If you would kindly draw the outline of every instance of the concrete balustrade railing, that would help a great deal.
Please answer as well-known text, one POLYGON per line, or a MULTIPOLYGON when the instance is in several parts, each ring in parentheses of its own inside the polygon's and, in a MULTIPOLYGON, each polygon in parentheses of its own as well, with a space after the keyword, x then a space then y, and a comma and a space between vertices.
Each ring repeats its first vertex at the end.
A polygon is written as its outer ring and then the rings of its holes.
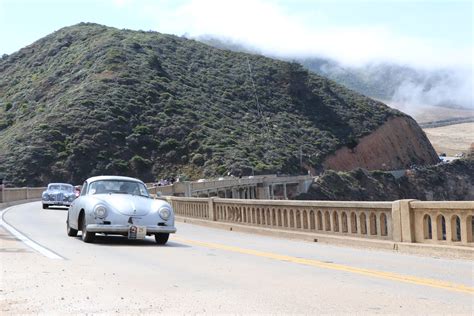
POLYGON ((399 242, 442 244, 448 244, 474 247, 473 238, 473 230, 474 202, 424 202, 412 200, 402 200, 391 202, 300 201, 250 200, 212 198, 192 198, 168 197, 167 199, 172 205, 177 216, 202 219, 212 221, 232 223, 243 225, 263 227, 272 229, 289 230, 321 234, 388 240, 399 242), (429 227, 427 218, 431 218, 431 223, 429 227))
POLYGON ((460 245, 472 244, 473 240, 473 215, 474 203, 461 201, 455 202, 431 202, 413 201, 409 204, 413 212, 413 221, 415 228, 415 234, 411 237, 415 242, 422 243, 450 244, 455 245, 462 244, 460 245))
POLYGON ((233 199, 215 199, 214 204, 215 220, 250 225, 254 225, 271 228, 297 230, 329 234, 346 235, 369 238, 391 239, 391 203, 377 202, 373 203, 359 202, 321 202, 299 201, 241 201, 233 199))
POLYGON ((41 194, 46 188, 42 187, 38 188, 31 188, 25 187, 23 188, 6 188, 0 189, 0 203, 6 203, 24 200, 35 199, 41 198, 41 194))
POLYGON ((186 217, 205 219, 210 219, 209 210, 209 204, 212 199, 204 198, 180 198, 168 197, 167 199, 171 204, 176 215, 186 217))

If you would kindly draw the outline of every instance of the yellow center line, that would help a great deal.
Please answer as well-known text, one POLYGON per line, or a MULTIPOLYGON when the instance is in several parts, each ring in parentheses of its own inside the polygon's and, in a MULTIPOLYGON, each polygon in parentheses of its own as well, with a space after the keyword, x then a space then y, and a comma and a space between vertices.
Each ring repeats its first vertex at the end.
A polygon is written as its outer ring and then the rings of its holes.
POLYGON ((300 258, 273 253, 254 250, 214 243, 191 240, 178 237, 173 237, 173 240, 188 244, 238 253, 271 259, 278 260, 300 264, 321 268, 347 272, 372 277, 389 280, 426 286, 443 289, 451 291, 461 292, 470 294, 474 294, 474 288, 465 285, 448 282, 434 279, 422 278, 390 272, 386 272, 369 269, 360 268, 344 265, 324 262, 317 260, 300 258))

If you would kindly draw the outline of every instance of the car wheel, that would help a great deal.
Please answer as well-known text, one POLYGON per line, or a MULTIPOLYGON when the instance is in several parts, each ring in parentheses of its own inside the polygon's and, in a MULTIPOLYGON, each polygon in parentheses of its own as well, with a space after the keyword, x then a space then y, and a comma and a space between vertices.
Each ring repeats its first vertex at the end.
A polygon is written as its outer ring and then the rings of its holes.
POLYGON ((46 204, 42 204, 42 208, 44 209, 48 209, 48 205, 46 204))
POLYGON ((73 237, 77 236, 78 230, 75 229, 70 227, 69 225, 69 221, 67 219, 67 235, 71 237, 73 237))
POLYGON ((156 243, 162 245, 166 244, 169 238, 169 233, 158 233, 154 235, 156 236, 155 237, 156 243))
POLYGON ((91 243, 94 241, 95 237, 95 233, 93 232, 87 232, 87 227, 85 217, 83 213, 81 217, 81 221, 82 227, 81 226, 82 234, 82 240, 87 243, 91 243))

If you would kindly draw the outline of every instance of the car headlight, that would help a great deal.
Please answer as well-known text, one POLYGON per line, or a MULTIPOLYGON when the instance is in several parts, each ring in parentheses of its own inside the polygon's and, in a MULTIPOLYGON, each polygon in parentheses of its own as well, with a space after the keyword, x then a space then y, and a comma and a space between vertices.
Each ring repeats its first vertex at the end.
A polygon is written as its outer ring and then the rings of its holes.
POLYGON ((171 210, 170 209, 166 207, 163 207, 159 209, 159 213, 160 217, 164 220, 168 220, 171 214, 171 210))
POLYGON ((94 212, 95 216, 99 218, 105 218, 107 214, 107 210, 105 206, 101 205, 99 205, 95 207, 94 212))

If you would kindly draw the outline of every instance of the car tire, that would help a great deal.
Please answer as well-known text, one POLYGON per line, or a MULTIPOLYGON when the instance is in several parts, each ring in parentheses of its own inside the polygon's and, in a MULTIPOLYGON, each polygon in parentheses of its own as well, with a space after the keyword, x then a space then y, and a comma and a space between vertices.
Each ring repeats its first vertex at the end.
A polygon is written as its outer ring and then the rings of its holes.
POLYGON ((70 227, 69 225, 69 221, 67 219, 67 235, 71 237, 76 237, 78 233, 78 230, 75 229, 70 227))
POLYGON ((42 208, 44 209, 48 209, 48 205, 46 204, 42 204, 42 208))
POLYGON ((155 239, 157 244, 162 245, 166 244, 169 238, 169 233, 156 233, 155 235, 155 239))
POLYGON ((93 232, 87 232, 85 216, 82 213, 81 217, 81 221, 82 227, 81 226, 82 233, 81 237, 83 241, 87 243, 91 243, 94 241, 95 237, 95 233, 93 232))

